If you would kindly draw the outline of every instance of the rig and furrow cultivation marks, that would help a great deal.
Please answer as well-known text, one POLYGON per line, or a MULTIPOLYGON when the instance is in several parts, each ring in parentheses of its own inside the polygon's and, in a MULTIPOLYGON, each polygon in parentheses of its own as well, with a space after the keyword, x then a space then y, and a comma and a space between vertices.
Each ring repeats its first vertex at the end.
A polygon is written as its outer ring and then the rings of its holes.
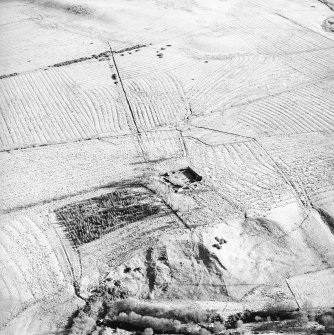
POLYGON ((183 143, 182 138, 179 132, 175 130, 162 130, 160 131, 144 132, 140 134, 140 139, 145 156, 148 161, 153 160, 176 158, 180 157, 185 156, 185 149, 183 143))
POLYGON ((282 56, 282 60, 293 68, 306 75, 313 79, 320 79, 329 77, 334 76, 334 59, 333 55, 334 51, 334 40, 333 43, 333 47, 329 49, 326 49, 290 55, 282 56))
POLYGON ((316 33, 308 31, 306 29, 301 31, 297 30, 289 31, 288 32, 283 30, 277 35, 277 29, 274 40, 268 39, 269 35, 266 33, 256 35, 261 37, 261 42, 257 49, 258 53, 281 55, 301 53, 305 53, 322 49, 329 50, 334 47, 334 42, 316 33), (264 41, 268 41, 267 43, 263 43, 264 41))
POLYGON ((8 301, 14 300, 15 302, 20 301, 31 300, 35 298, 30 291, 27 283, 25 283, 26 279, 17 263, 13 263, 13 255, 11 255, 7 249, 11 250, 11 245, 8 243, 0 241, 0 245, 1 255, 2 255, 1 259, 2 273, 0 277, 4 285, 1 285, 1 289, 2 299, 4 299, 6 294, 8 301), (11 275, 5 275, 9 273, 11 275))
POLYGON ((258 137, 258 141, 265 149, 271 157, 275 160, 282 158, 285 161, 291 166, 294 166, 296 161, 303 160, 307 157, 318 157, 322 160, 325 157, 332 155, 334 152, 334 140, 331 133, 317 132, 312 133, 307 133, 292 135, 288 134, 288 135, 258 137), (300 143, 304 143, 301 147, 300 143))
POLYGON ((83 270, 84 272, 87 263, 87 268, 92 259, 108 259, 108 265, 111 267, 115 267, 130 259, 134 253, 143 248, 147 247, 148 243, 152 243, 152 241, 157 240, 161 237, 163 233, 179 227, 179 224, 172 215, 164 216, 166 217, 139 221, 135 223, 131 223, 108 234, 103 237, 98 241, 94 241, 83 245, 79 247, 83 262, 83 270))
POLYGON ((59 208, 55 212, 58 222, 64 226, 72 241, 76 244, 81 256, 84 276, 87 268, 91 268, 92 260, 108 260, 108 265, 113 267, 130 258, 133 253, 146 246, 151 241, 160 237, 163 232, 180 227, 180 223, 175 218, 168 207, 155 194, 140 186, 130 185, 99 196, 77 202, 71 203, 59 208))
POLYGON ((312 201, 313 202, 320 205, 324 203, 332 203, 332 201, 334 194, 334 185, 326 185, 322 187, 321 187, 316 190, 316 192, 310 194, 312 201))
POLYGON ((178 121, 181 121, 189 113, 182 88, 179 82, 172 76, 161 72, 161 74, 144 78, 131 80, 125 80, 124 84, 127 95, 129 97, 136 121, 136 122, 141 130, 151 129, 161 125, 174 124, 178 121))
MULTIPOLYGON (((7 47, 0 53, 0 74, 9 73, 20 72, 57 63, 67 59, 74 59, 98 53, 101 49, 102 43, 94 39, 94 44, 86 43, 92 39, 85 36, 81 36, 75 33, 54 27, 59 24, 51 18, 52 23, 43 27, 45 18, 30 12, 28 15, 28 20, 1 27, 0 44, 7 47), (33 38, 26 38, 26 36, 33 36, 33 38), (15 41, 15 43, 10 43, 7 41, 15 41)), ((26 11, 22 8, 13 9, 5 14, 5 9, 3 15, 17 15, 20 10, 26 11)))
POLYGON ((306 28, 301 27, 283 17, 278 14, 272 14, 264 16, 260 15, 261 19, 256 20, 254 17, 240 21, 235 20, 217 27, 214 32, 231 33, 239 40, 244 41, 249 48, 255 53, 264 54, 282 55, 306 52, 322 49, 328 49, 334 47, 334 41, 306 28))
POLYGON ((290 134, 294 134, 312 132, 330 132, 334 130, 334 97, 324 90, 319 89, 313 86, 310 86, 284 93, 257 101, 246 106, 240 113, 238 117, 240 122, 253 128, 254 130, 259 129, 268 135, 290 134))
POLYGON ((7 294, 12 299, 19 303, 18 308, 22 308, 22 304, 27 303, 31 303, 35 299, 39 299, 49 295, 51 291, 63 290, 68 291, 68 284, 62 270, 62 266, 57 258, 52 247, 43 233, 31 219, 23 217, 19 217, 14 220, 3 220, 1 227, 1 238, 0 243, 1 251, 1 263, 5 265, 4 270, 1 276, 8 289, 7 294), (10 284, 15 277, 15 285, 10 284))
POLYGON ((84 92, 83 93, 87 99, 92 105, 90 111, 96 123, 96 130, 99 135, 119 133, 128 130, 128 126, 125 112, 119 108, 119 103, 120 103, 118 94, 114 94, 113 90, 107 87, 103 87, 84 92))
MULTIPOLYGON (((60 143, 128 132, 129 130, 126 112, 123 101, 120 97, 118 89, 114 87, 110 79, 107 84, 102 78, 101 83, 96 82, 96 78, 92 78, 93 87, 88 80, 81 87, 80 82, 74 80, 62 67, 45 71, 38 71, 0 80, 1 95, 0 99, 1 117, 0 123, 2 131, 0 135, 3 150, 7 150, 32 146, 60 143)), ((76 70, 81 71, 76 63, 76 70)))
POLYGON ((21 281, 16 282, 17 290, 25 290, 22 292, 30 293, 33 298, 38 294, 38 291, 43 292, 41 287, 37 287, 37 292, 33 283, 33 277, 29 270, 27 272, 27 267, 31 269, 32 264, 30 262, 30 258, 22 257, 25 253, 21 246, 12 240, 14 236, 9 232, 2 229, 1 236, 2 234, 2 239, 1 243, 3 247, 5 252, 2 256, 6 259, 6 255, 9 259, 8 263, 13 264, 9 271, 2 274, 6 281, 6 278, 10 279, 14 274, 14 278, 20 278, 21 276, 21 281))
POLYGON ((71 305, 73 310, 77 304, 75 300, 64 301, 53 304, 42 302, 38 302, 32 305, 18 313, 10 320, 3 334, 5 335, 18 334, 22 335, 41 334, 55 334, 62 331, 65 326, 65 322, 62 318, 69 308, 65 305, 71 305))
POLYGON ((306 76, 301 74, 282 63, 278 58, 267 56, 236 56, 225 60, 202 65, 196 72, 194 81, 189 80, 187 85, 184 85, 186 94, 193 111, 198 114, 207 111, 214 111, 223 108, 228 108, 234 105, 238 105, 276 93, 294 86, 295 85, 310 80, 306 76), (280 78, 279 84, 276 78, 280 78))
POLYGON ((254 37, 259 34, 259 31, 267 31, 270 33, 279 31, 302 30, 302 28, 298 27, 294 24, 273 13, 267 13, 264 16, 262 11, 256 16, 251 16, 243 17, 242 20, 240 18, 236 19, 232 19, 228 22, 221 23, 217 25, 214 31, 222 32, 229 31, 234 31, 232 32, 241 31, 250 31, 254 37), (262 18, 257 20, 253 17, 262 18))
POLYGON ((79 138, 85 135, 81 126, 86 124, 85 120, 77 116, 75 125, 72 114, 75 106, 68 105, 68 100, 61 87, 57 87, 52 80, 48 78, 44 78, 44 74, 38 73, 32 75, 24 75, 13 79, 9 78, 8 81, 20 81, 15 85, 15 89, 11 92, 13 96, 24 105, 28 110, 25 116, 22 109, 17 110, 10 100, 6 100, 3 109, 3 117, 10 122, 13 116, 20 120, 22 124, 26 123, 29 127, 33 129, 33 133, 29 133, 23 129, 14 129, 15 131, 23 133, 22 140, 18 143, 17 139, 13 136, 12 138, 13 148, 15 145, 22 146, 38 143, 43 144, 79 138), (31 91, 41 89, 35 99, 31 99, 31 91), (45 137, 39 136, 37 129, 42 127, 42 133, 45 137), (26 83, 26 90, 22 91, 20 88, 24 87, 26 83), (34 117, 34 120, 28 117, 28 114, 34 117), (59 133, 52 133, 55 129, 59 133), (25 136, 28 140, 23 140, 25 136), (61 132, 60 128, 64 129, 61 132), (65 114, 68 114, 66 118, 65 114))
POLYGON ((268 162, 268 158, 264 157, 264 153, 260 151, 258 146, 253 141, 215 146, 210 147, 194 141, 192 145, 192 151, 196 153, 203 160, 197 160, 199 159, 191 154, 191 161, 195 168, 203 172, 209 180, 215 184, 218 192, 236 202, 239 207, 246 208, 247 211, 254 212, 261 215, 267 212, 271 209, 273 202, 277 205, 284 203, 293 201, 295 196, 277 169, 275 165, 268 162), (202 165, 205 161, 205 166, 202 165))
POLYGON ((321 203, 326 205, 330 205, 330 198, 328 198, 334 188, 334 182, 333 177, 334 173, 332 156, 330 155, 329 157, 325 156, 323 157, 319 156, 301 157, 289 157, 284 158, 287 163, 288 164, 293 175, 300 177, 300 181, 303 185, 305 192, 311 203, 321 203))
POLYGON ((123 57, 118 54, 115 54, 115 59, 123 80, 123 81, 141 78, 151 77, 155 73, 171 73, 175 74, 186 75, 192 72, 192 69, 196 61, 185 56, 180 52, 176 52, 173 47, 169 48, 162 44, 161 47, 165 47, 165 50, 160 50, 160 46, 145 48, 139 52, 128 56, 125 52, 123 57), (161 59, 156 56, 158 52, 164 53, 164 57, 161 59))

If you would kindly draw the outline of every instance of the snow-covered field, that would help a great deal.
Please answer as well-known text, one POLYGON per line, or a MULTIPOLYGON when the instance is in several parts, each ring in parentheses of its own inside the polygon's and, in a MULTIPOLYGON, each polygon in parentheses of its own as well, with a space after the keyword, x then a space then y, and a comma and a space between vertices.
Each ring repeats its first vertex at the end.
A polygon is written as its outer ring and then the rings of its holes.
POLYGON ((312 0, 224 0, 145 0, 137 1, 115 0, 5 0, 0 2, 0 164, 1 177, 0 210, 0 332, 4 334, 38 334, 63 331, 71 315, 96 286, 119 280, 138 298, 187 304, 190 300, 207 308, 234 312, 240 308, 263 308, 277 304, 297 305, 310 300, 318 308, 333 306, 334 223, 334 34, 330 27, 333 20, 333 2, 312 0), (138 188, 161 206, 161 213, 130 221, 124 220, 114 229, 105 228, 89 242, 75 246, 67 229, 55 214, 66 206, 80 203, 127 188, 135 205, 144 206, 137 193, 138 188), (152 280, 152 265, 156 274, 152 280))

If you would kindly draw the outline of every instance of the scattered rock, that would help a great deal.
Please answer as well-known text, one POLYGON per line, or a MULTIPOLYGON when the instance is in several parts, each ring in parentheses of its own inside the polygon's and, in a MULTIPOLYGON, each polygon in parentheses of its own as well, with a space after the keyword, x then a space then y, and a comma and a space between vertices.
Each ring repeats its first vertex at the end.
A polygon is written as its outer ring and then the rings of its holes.
POLYGON ((216 236, 215 239, 220 245, 227 243, 227 242, 224 238, 220 238, 216 236))
POLYGON ((243 321, 241 320, 237 320, 236 325, 235 323, 236 328, 240 328, 243 327, 243 321))
POLYGON ((153 335, 154 333, 153 329, 151 328, 146 328, 144 331, 144 335, 153 335))

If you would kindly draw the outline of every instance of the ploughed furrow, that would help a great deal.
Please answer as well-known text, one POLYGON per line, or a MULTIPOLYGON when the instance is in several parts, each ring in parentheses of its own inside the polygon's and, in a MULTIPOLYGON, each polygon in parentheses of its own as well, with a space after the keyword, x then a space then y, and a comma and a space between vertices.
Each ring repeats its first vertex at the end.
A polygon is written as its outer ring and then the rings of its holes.
MULTIPOLYGON (((248 47, 254 52, 260 54, 267 54, 282 55, 299 53, 331 48, 334 46, 334 41, 308 29, 302 27, 280 14, 261 13, 256 20, 253 14, 251 17, 240 20, 235 20, 219 25, 215 31, 224 34, 233 34, 236 40, 244 41, 248 47)), ((283 4, 276 11, 281 12, 283 4)), ((273 6, 269 11, 273 12, 273 6)))
POLYGON ((296 182, 302 184, 304 191, 312 204, 320 207, 325 206, 325 208, 333 206, 334 177, 333 161, 334 151, 334 142, 332 133, 309 133, 307 134, 287 135, 275 137, 267 137, 260 140, 261 144, 278 163, 284 168, 284 164, 288 170, 286 175, 291 176, 292 182, 296 182))
POLYGON ((0 154, 1 159, 0 172, 2 176, 2 191, 0 195, 0 207, 2 211, 8 211, 20 207, 30 206, 36 203, 55 200, 71 194, 75 194, 110 184, 133 178, 135 174, 136 165, 132 164, 143 160, 142 155, 136 143, 131 136, 121 136, 116 138, 102 140, 83 141, 49 147, 44 147, 13 151, 10 156, 6 151, 0 154))
POLYGON ((330 40, 329 39, 314 32, 304 29, 292 29, 288 31, 284 30, 279 30, 275 30, 274 38, 269 38, 270 36, 267 32, 263 32, 255 34, 259 36, 264 43, 259 44, 257 47, 257 51, 262 54, 271 54, 280 55, 304 53, 321 49, 329 49, 334 47, 334 41, 330 40))
POLYGON ((20 334, 24 335, 31 334, 48 334, 59 331, 61 329, 54 328, 52 327, 54 320, 52 320, 51 312, 49 315, 46 315, 47 308, 48 307, 44 306, 44 310, 38 310, 38 306, 32 306, 15 317, 15 324, 12 320, 9 324, 4 330, 3 335, 16 334, 20 334), (38 316, 38 312, 41 313, 38 316))
POLYGON ((295 194, 291 188, 284 179, 274 163, 258 146, 254 141, 215 146, 207 146, 196 141, 187 139, 187 146, 191 147, 190 153, 191 161, 196 171, 203 173, 209 182, 221 195, 231 199, 248 213, 259 215, 264 215, 269 212, 272 207, 288 203, 295 200, 295 194))
POLYGON ((238 55, 218 61, 211 61, 207 64, 201 64, 196 70, 191 81, 183 78, 186 95, 192 108, 195 113, 200 113, 208 111, 215 111, 244 103, 282 91, 295 85, 309 80, 306 76, 299 73, 281 62, 278 58, 260 55, 254 56, 243 56, 238 55))
POLYGON ((303 88, 284 93, 257 101, 248 105, 242 110, 238 116, 239 121, 248 127, 253 128, 255 132, 260 132, 268 135, 293 134, 313 132, 330 132, 334 130, 334 96, 327 91, 314 86, 308 86, 303 88))
POLYGON ((93 106, 91 109, 91 115, 95 118, 96 122, 96 129, 99 134, 109 134, 118 133, 128 129, 126 114, 123 109, 118 108, 120 103, 121 103, 120 98, 114 91, 111 87, 102 87, 84 93, 93 106))
POLYGON ((8 20, 13 21, 9 24, 2 24, 1 29, 0 44, 7 47, 2 49, 0 56, 0 71, 1 75, 15 72, 19 73, 26 71, 69 60, 77 59, 83 57, 89 57, 93 54, 99 53, 103 47, 102 43, 95 39, 76 33, 78 32, 64 27, 60 28, 61 24, 59 20, 55 17, 51 18, 49 15, 40 13, 37 14, 35 4, 29 4, 26 6, 18 3, 14 5, 1 2, 1 21, 8 20), (23 20, 17 20, 18 15, 25 17, 23 20), (27 36, 33 36, 33 38, 27 38, 27 36), (15 41, 15 43, 9 43, 9 41, 15 41))
POLYGON ((330 203, 333 207, 334 189, 334 185, 327 185, 317 189, 313 194, 310 194, 311 200, 312 198, 312 203, 313 203, 321 207, 322 206, 325 204, 329 204, 330 203))
POLYGON ((183 90, 179 82, 172 76, 168 74, 162 73, 159 75, 123 81, 126 93, 130 101, 132 110, 134 114, 135 122, 141 130, 150 129, 163 125, 174 124, 184 118, 189 112, 185 99, 183 90))
POLYGON ((145 159, 149 161, 154 160, 166 159, 173 158, 181 157, 185 155, 185 150, 182 138, 179 132, 175 130, 163 130, 161 131, 157 131, 147 132, 141 133, 139 138, 144 153, 145 159))
POLYGON ((130 259, 134 254, 160 238, 163 234, 168 233, 183 227, 173 215, 168 215, 157 218, 151 218, 133 223, 127 224, 126 226, 111 232, 100 239, 83 245, 79 247, 80 254, 82 258, 83 272, 83 276, 92 276, 97 269, 98 263, 102 264, 104 261, 108 267, 116 267, 130 259))
POLYGON ((320 157, 313 156, 296 159, 291 158, 288 162, 290 166, 293 166, 293 169, 297 175, 299 175, 305 186, 306 191, 310 198, 312 202, 320 202, 327 199, 331 193, 334 188, 334 165, 333 152, 328 152, 327 156, 320 157))
POLYGON ((322 133, 313 133, 311 134, 306 134, 286 135, 258 138, 258 140, 261 144, 274 159, 278 159, 282 158, 285 162, 288 158, 289 160, 293 158, 297 160, 306 156, 311 157, 311 156, 320 157, 327 156, 334 151, 334 140, 332 134, 322 133))
POLYGON ((67 301, 49 302, 39 302, 26 309, 16 316, 7 324, 5 328, 1 329, 3 335, 7 335, 18 334, 22 335, 43 334, 52 334, 63 333, 68 321, 68 319, 79 307, 83 305, 83 301, 78 299, 72 298, 67 301))
POLYGON ((330 77, 334 75, 334 59, 333 55, 334 51, 334 45, 332 48, 328 49, 317 50, 315 51, 289 55, 285 56, 282 56, 282 60, 293 68, 306 75, 313 79, 325 78, 330 77))
POLYGON ((6 79, 0 82, 5 88, 10 87, 10 91, 1 99, 2 111, 2 118, 1 122, 12 125, 10 127, 13 134, 10 139, 11 141, 11 147, 4 149, 9 149, 23 147, 32 145, 43 144, 67 141, 92 135, 93 130, 89 125, 86 119, 78 114, 74 116, 73 114, 75 110, 74 102, 70 100, 66 92, 71 89, 64 83, 59 84, 57 76, 53 76, 54 79, 47 73, 40 71, 34 73, 6 79))
POLYGON ((332 94, 334 94, 334 78, 332 77, 326 80, 322 80, 324 81, 319 82, 316 84, 317 86, 322 88, 325 89, 332 94))
POLYGON ((73 283, 72 273, 69 269, 68 261, 64 255, 62 249, 56 244, 61 242, 55 235, 49 240, 50 234, 46 233, 48 229, 42 230, 40 226, 44 222, 37 222, 40 218, 34 217, 35 222, 31 218, 25 217, 19 217, 12 219, 5 217, 1 217, 0 228, 1 232, 0 237, 0 261, 2 268, 0 279, 0 291, 2 296, 1 300, 5 299, 8 304, 8 312, 16 313, 37 301, 43 299, 50 299, 51 294, 55 294, 59 297, 63 296, 66 297, 73 295, 72 283, 73 283))
MULTIPOLYGON (((220 23, 216 26, 215 31, 224 32, 230 31, 235 32, 250 32, 254 36, 259 35, 261 31, 270 34, 272 38, 277 34, 282 31, 286 33, 292 30, 303 30, 292 22, 287 20, 280 16, 276 14, 266 12, 264 16, 263 10, 267 10, 269 8, 265 8, 266 4, 261 3, 261 11, 254 15, 250 16, 243 16, 241 20, 240 17, 236 19, 231 19, 228 21, 220 23)), ((272 12, 274 4, 270 4, 269 12, 272 12)), ((282 8, 279 6, 280 10, 282 8)))
MULTIPOLYGON (((302 145, 304 148, 304 153, 298 151, 296 156, 288 152, 286 154, 282 154, 281 158, 289 169, 292 176, 292 183, 295 175, 298 179, 303 188, 305 193, 310 202, 316 206, 322 207, 334 214, 332 191, 334 188, 334 169, 333 148, 328 147, 325 147, 317 152, 315 147, 312 151, 312 147, 306 142, 302 145), (327 148, 327 152, 323 150, 327 148)), ((276 161, 280 161, 279 157, 276 161)))
POLYGON ((197 61, 184 55, 182 51, 176 48, 167 42, 144 48, 143 48, 138 52, 133 51, 114 54, 116 62, 123 80, 124 81, 129 79, 149 77, 158 72, 171 73, 180 73, 181 75, 189 75, 197 61), (162 58, 158 57, 157 54, 163 54, 162 58), (165 50, 161 50, 162 47, 165 50))
MULTIPOLYGON (((304 305, 311 301, 318 306, 320 306, 325 309, 332 307, 332 303, 334 299, 334 269, 331 267, 320 271, 314 271, 299 275, 292 276, 288 279, 289 287, 293 290, 295 298, 298 302, 300 306, 304 305)), ((312 233, 318 233, 313 231, 312 233)), ((333 247, 330 244, 329 247, 333 247)))
POLYGON ((111 192, 99 196, 68 204, 55 211, 59 224, 63 225, 72 240, 77 246, 81 256, 82 276, 90 279, 91 286, 98 278, 104 278, 107 273, 103 272, 122 263, 130 258, 133 254, 159 238, 166 232, 184 227, 172 213, 170 209, 157 195, 145 188, 131 185, 116 189, 111 192))
POLYGON ((293 169, 287 164, 282 160, 280 160, 276 162, 277 166, 285 177, 288 182, 294 190, 298 199, 300 200, 301 205, 310 208, 310 200, 305 188, 301 180, 298 175, 295 174, 293 169))
POLYGON ((233 35, 236 39, 244 42, 251 51, 253 53, 264 55, 280 55, 295 54, 313 51, 325 48, 329 49, 333 47, 333 42, 321 36, 314 33, 312 34, 306 30, 290 29, 292 30, 281 29, 276 27, 276 29, 271 28, 260 32, 260 29, 255 30, 243 29, 233 31, 233 35))
POLYGON ((118 88, 111 81, 109 68, 96 62, 92 62, 87 65, 73 64, 74 69, 69 70, 61 68, 56 68, 45 71, 37 71, 0 80, 0 105, 1 115, 0 122, 2 150, 81 140, 104 135, 110 135, 128 131, 126 109, 118 88), (89 70, 87 74, 92 78, 82 77, 74 72, 86 71, 87 66, 106 71, 105 77, 94 78, 97 74, 89 70))

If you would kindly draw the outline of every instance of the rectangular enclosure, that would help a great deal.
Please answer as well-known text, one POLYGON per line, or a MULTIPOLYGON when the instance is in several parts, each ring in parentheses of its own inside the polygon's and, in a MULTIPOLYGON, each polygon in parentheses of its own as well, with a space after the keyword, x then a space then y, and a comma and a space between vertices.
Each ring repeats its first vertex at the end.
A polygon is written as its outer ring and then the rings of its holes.
POLYGON ((179 192, 183 190, 187 190, 191 187, 189 186, 196 187, 197 182, 200 182, 202 179, 202 177, 192 169, 189 167, 187 167, 176 171, 172 171, 164 174, 162 176, 163 183, 164 182, 170 185, 171 185, 175 192, 179 192))

